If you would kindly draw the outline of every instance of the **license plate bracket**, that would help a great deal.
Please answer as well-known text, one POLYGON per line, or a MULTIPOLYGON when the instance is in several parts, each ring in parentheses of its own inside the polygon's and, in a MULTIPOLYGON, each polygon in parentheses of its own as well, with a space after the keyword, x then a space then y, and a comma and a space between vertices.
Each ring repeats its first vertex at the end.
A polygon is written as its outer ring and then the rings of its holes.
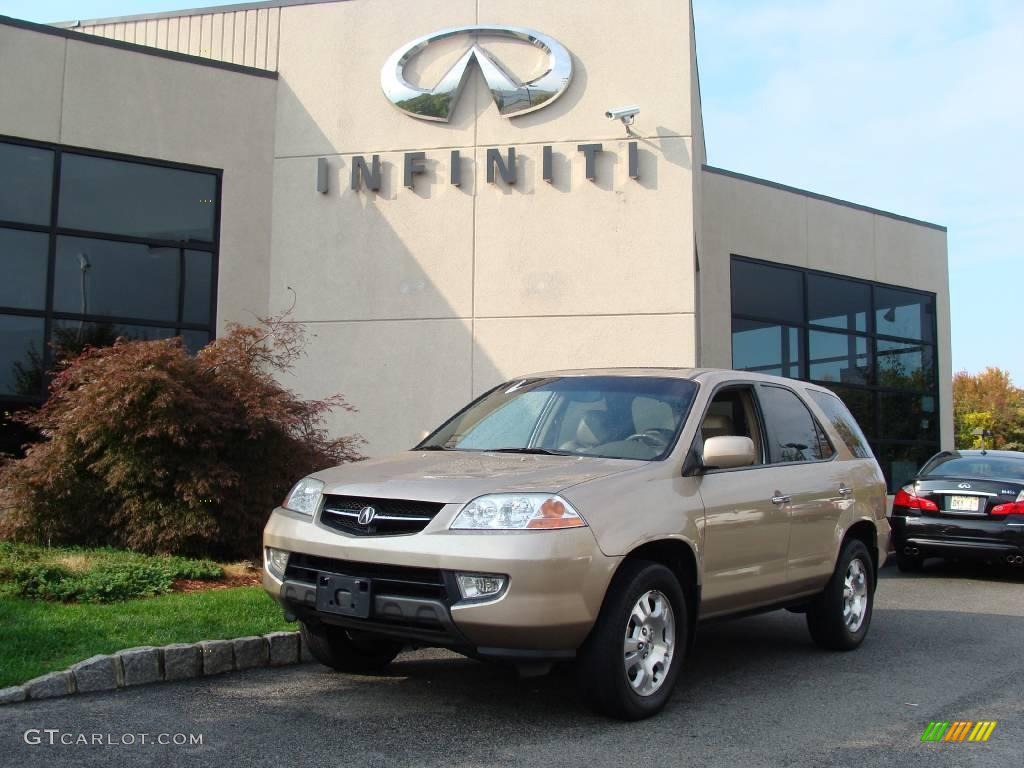
POLYGON ((975 496, 967 496, 955 495, 949 497, 949 510, 956 512, 978 512, 979 506, 979 498, 975 496))
POLYGON ((369 618, 372 602, 372 582, 369 578, 354 577, 335 574, 319 573, 317 581, 316 597, 317 611, 356 618, 369 618))

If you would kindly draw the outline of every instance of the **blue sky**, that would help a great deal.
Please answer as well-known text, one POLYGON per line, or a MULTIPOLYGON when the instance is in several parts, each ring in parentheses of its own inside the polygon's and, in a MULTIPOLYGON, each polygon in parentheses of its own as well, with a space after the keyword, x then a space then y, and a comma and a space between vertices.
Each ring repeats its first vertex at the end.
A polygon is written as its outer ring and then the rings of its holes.
MULTIPOLYGON (((1024 385, 1024 346, 1016 337, 1024 297, 1016 293, 1024 282, 1024 149, 1020 136, 1024 113, 1020 77, 1024 70, 1024 3, 1015 0, 694 0, 708 159, 711 164, 948 226, 954 370, 976 371, 993 364, 1008 369, 1018 384, 1024 385)), ((179 9, 203 5, 202 0, 54 0, 0 0, 0 14, 41 22, 179 9)))

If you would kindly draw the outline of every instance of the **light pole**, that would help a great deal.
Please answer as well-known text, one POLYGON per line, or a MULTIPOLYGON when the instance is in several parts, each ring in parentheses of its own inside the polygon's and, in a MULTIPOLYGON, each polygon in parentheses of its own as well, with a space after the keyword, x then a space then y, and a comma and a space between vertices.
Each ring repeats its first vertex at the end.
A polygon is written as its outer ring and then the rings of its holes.
POLYGON ((985 452, 986 448, 985 443, 985 438, 992 437, 992 433, 990 430, 982 428, 977 428, 972 431, 973 436, 981 438, 981 444, 982 452, 985 452))

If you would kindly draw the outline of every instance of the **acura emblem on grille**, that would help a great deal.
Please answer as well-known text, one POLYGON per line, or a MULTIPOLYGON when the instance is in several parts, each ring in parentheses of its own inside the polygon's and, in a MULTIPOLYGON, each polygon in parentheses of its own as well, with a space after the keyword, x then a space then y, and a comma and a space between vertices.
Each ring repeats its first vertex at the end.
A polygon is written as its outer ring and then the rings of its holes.
POLYGON ((360 510, 357 520, 360 525, 368 525, 373 521, 377 514, 375 508, 371 506, 367 506, 360 510))
POLYGON ((970 483, 964 482, 963 482, 958 485, 958 488, 963 489, 969 489, 972 487, 970 483))

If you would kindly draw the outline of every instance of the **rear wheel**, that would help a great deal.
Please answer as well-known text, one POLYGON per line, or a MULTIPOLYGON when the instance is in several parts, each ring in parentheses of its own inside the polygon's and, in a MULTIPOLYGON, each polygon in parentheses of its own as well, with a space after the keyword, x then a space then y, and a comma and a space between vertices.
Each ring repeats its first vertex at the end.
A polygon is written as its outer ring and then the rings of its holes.
POLYGON ((305 643, 316 660, 325 665, 339 671, 354 673, 371 673, 380 671, 390 663, 402 649, 402 642, 380 635, 324 625, 314 627, 302 621, 301 626, 302 643, 305 643))
POLYGON ((866 636, 871 621, 874 590, 874 570, 873 561, 865 543, 856 539, 850 539, 842 548, 835 571, 824 591, 809 604, 807 614, 807 624, 813 640, 820 647, 831 650, 852 650, 858 647, 866 636))
POLYGON ((686 600, 682 587, 672 571, 657 562, 627 560, 621 567, 612 583, 593 631, 581 650, 577 665, 578 687, 587 704, 603 714, 626 720, 637 720, 655 714, 664 706, 670 696, 681 669, 689 630, 686 600))

